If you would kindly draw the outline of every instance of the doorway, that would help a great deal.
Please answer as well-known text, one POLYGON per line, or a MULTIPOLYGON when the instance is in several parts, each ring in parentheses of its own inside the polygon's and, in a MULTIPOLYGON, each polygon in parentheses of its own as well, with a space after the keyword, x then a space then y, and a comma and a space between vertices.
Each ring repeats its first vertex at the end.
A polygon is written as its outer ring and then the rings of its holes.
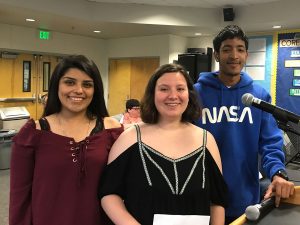
POLYGON ((125 106, 126 100, 133 98, 136 99, 141 100, 144 94, 145 88, 147 84, 149 79, 152 75, 159 65, 159 57, 146 57, 144 58, 136 58, 114 59, 109 59, 109 79, 108 106, 108 110, 110 115, 114 115, 122 113, 125 111, 125 106))
POLYGON ((40 118, 43 112, 43 107, 41 99, 41 96, 47 93, 51 74, 59 61, 59 57, 46 55, 19 53, 13 58, 0 58, 0 80, 1 78, 0 87, 0 107, 8 107, 25 106, 30 114, 30 117, 36 120, 40 118))

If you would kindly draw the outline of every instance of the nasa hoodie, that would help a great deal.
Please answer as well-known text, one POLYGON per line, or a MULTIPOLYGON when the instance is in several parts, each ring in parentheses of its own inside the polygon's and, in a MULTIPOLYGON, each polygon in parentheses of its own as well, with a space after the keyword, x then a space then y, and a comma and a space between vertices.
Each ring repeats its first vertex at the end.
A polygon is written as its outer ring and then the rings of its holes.
POLYGON ((259 164, 262 165, 262 171, 266 176, 270 178, 280 169, 284 169, 284 154, 282 150, 283 143, 282 132, 278 127, 274 117, 269 113, 263 111, 252 106, 248 107, 244 106, 241 100, 243 94, 250 93, 255 97, 270 103, 271 98, 267 91, 259 85, 255 84, 250 76, 242 71, 241 76, 241 80, 235 85, 231 87, 226 87, 218 78, 218 72, 206 72, 200 74, 199 78, 194 87, 199 96, 199 100, 203 107, 202 116, 196 123, 196 124, 212 133, 216 140, 220 153, 222 161, 223 174, 229 190, 228 203, 226 210, 226 216, 235 217, 242 215, 244 213, 247 206, 259 203, 260 199, 259 184, 259 164), (261 164, 257 161, 259 153, 261 156, 261 164))

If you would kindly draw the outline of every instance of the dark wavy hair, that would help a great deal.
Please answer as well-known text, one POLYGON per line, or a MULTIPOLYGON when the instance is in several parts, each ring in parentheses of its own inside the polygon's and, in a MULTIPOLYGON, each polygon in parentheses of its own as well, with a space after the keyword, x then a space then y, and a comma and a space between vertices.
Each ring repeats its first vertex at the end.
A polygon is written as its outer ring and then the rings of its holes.
POLYGON ((108 116, 108 112, 105 104, 104 95, 104 90, 102 81, 100 73, 96 65, 93 61, 82 55, 70 55, 72 56, 67 56, 63 58, 55 68, 52 74, 50 81, 48 93, 48 99, 44 110, 43 117, 56 113, 61 112, 61 103, 58 94, 59 81, 65 74, 69 69, 74 68, 78 69, 82 71, 88 75, 93 80, 94 84, 94 92, 92 100, 90 104, 87 109, 87 116, 91 119, 96 117, 101 118, 108 116))
POLYGON ((182 115, 181 122, 192 122, 200 117, 201 113, 199 104, 198 102, 196 93, 193 87, 193 83, 185 68, 178 64, 166 64, 159 67, 154 73, 151 77, 146 87, 144 95, 141 101, 141 117, 143 122, 153 124, 157 123, 159 118, 159 113, 156 108, 154 99, 155 97, 155 90, 156 84, 158 79, 166 73, 173 72, 180 72, 184 77, 187 83, 189 98, 188 106, 182 115))
POLYGON ((214 51, 219 53, 222 42, 228 39, 232 39, 237 38, 243 40, 245 43, 246 50, 248 50, 248 38, 244 32, 239 26, 235 25, 229 25, 225 27, 224 27, 214 39, 213 42, 214 51))
POLYGON ((126 110, 128 113, 128 110, 133 108, 134 107, 140 107, 140 102, 136 99, 128 99, 126 102, 126 110))

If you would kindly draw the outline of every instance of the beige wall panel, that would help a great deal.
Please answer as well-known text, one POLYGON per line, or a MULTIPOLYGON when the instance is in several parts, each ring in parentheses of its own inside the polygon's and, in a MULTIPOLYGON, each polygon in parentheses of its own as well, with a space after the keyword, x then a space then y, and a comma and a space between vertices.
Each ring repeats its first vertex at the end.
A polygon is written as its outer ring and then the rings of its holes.
POLYGON ((127 99, 130 98, 130 81, 131 67, 131 63, 130 59, 111 59, 109 62, 109 83, 108 106, 108 110, 110 115, 114 115, 125 112, 125 104, 127 99))
POLYGON ((146 86, 150 78, 159 65, 159 58, 134 58, 136 59, 132 59, 132 64, 131 62, 132 67, 131 74, 131 90, 130 88, 131 97, 136 99, 141 100, 144 94, 146 86))
POLYGON ((14 60, 12 59, 8 59, 0 58, 0 98, 4 98, 8 97, 12 95, 12 89, 13 83, 12 76, 14 64, 14 60))

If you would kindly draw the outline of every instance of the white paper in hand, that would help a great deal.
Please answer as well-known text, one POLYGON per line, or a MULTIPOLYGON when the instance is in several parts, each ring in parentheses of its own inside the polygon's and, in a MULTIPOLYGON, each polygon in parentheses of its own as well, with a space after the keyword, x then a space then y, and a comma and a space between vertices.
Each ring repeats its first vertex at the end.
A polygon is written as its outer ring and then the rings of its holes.
POLYGON ((211 216, 197 215, 175 215, 159 214, 155 214, 154 216, 153 225, 193 225, 198 224, 205 225, 209 225, 210 217, 211 216))

